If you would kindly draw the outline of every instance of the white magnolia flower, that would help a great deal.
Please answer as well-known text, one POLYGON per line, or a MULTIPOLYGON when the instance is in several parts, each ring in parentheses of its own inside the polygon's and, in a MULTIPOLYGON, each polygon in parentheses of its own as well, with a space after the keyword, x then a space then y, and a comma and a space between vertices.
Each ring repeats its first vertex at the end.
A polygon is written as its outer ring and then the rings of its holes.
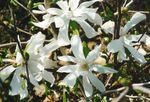
MULTIPOLYGON (((136 60, 141 63, 144 64, 142 63, 146 63, 146 61, 143 55, 140 53, 134 48, 133 47, 133 43, 131 42, 135 41, 135 39, 139 38, 139 34, 138 37, 135 36, 129 35, 127 33, 130 29, 143 20, 146 19, 146 16, 143 14, 139 12, 138 12, 134 14, 130 20, 131 21, 128 21, 126 25, 123 27, 121 27, 120 32, 120 38, 115 40, 113 40, 109 43, 107 47, 109 52, 115 53, 118 52, 118 61, 120 61, 120 62, 124 60, 127 60, 127 57, 125 52, 125 48, 127 48, 135 59, 136 60), (134 38, 134 37, 135 37, 137 38, 134 38)), ((115 25, 113 21, 109 21, 107 22, 102 25, 102 29, 107 33, 113 34, 114 36, 114 25, 115 25)))
POLYGON ((94 85, 100 92, 104 92, 105 91, 105 87, 101 81, 94 75, 93 76, 92 71, 103 73, 115 73, 116 71, 110 68, 106 67, 104 67, 98 64, 94 64, 94 62, 99 56, 99 51, 100 47, 96 47, 95 49, 90 52, 89 53, 85 59, 85 57, 83 51, 83 49, 80 37, 76 35, 72 37, 71 42, 71 46, 73 53, 75 57, 71 56, 61 56, 57 58, 60 60, 65 61, 69 61, 75 63, 74 65, 67 65, 62 67, 58 69, 58 72, 63 73, 69 73, 64 79, 61 83, 62 84, 64 84, 70 87, 73 87, 75 85, 77 77, 82 76, 83 79, 82 79, 84 91, 87 97, 90 97, 92 95, 93 91, 92 85, 94 85))
MULTIPOLYGON (((90 22, 98 25, 102 25, 102 18, 96 13, 97 9, 89 8, 89 7, 97 1, 99 1, 100 0, 96 0, 88 1, 84 2, 79 5, 80 0, 69 0, 69 2, 60 0, 62 1, 58 1, 57 4, 60 8, 49 8, 45 10, 43 6, 40 6, 40 10, 42 11, 34 11, 34 13, 46 13, 43 17, 43 22, 33 23, 34 25, 44 29, 48 28, 50 25, 50 24, 54 22, 57 29, 58 28, 59 28, 59 32, 58 36, 57 41, 51 42, 53 43, 57 43, 54 49, 54 50, 60 47, 61 46, 65 46, 70 44, 70 41, 68 35, 68 29, 70 20, 75 21, 81 26, 85 33, 88 38, 92 38, 99 34, 86 22, 86 20, 90 21, 90 22)), ((50 48, 49 48, 51 52, 52 47, 53 49, 53 44, 50 44, 47 46, 46 47, 47 50, 49 45, 50 48)))
MULTIPOLYGON (((29 79, 31 83, 35 86, 39 86, 38 81, 41 81, 43 79, 49 82, 53 85, 55 79, 51 72, 46 71, 44 68, 48 66, 46 65, 49 63, 50 59, 49 59, 45 56, 40 56, 39 52, 38 54, 40 48, 42 47, 45 39, 45 36, 41 33, 39 31, 39 33, 32 36, 30 40, 29 40, 25 50, 29 55, 28 63, 29 79), (46 61, 43 61, 44 60, 46 61)), ((9 92, 10 95, 20 95, 20 99, 26 98, 28 94, 27 85, 27 80, 23 77, 27 77, 27 75, 25 63, 19 50, 20 49, 16 49, 16 58, 14 62, 16 63, 17 67, 12 66, 12 65, 5 68, 1 71, 0 72, 0 77, 3 81, 7 79, 12 72, 14 72, 13 77, 10 84, 11 88, 11 90, 9 92)))

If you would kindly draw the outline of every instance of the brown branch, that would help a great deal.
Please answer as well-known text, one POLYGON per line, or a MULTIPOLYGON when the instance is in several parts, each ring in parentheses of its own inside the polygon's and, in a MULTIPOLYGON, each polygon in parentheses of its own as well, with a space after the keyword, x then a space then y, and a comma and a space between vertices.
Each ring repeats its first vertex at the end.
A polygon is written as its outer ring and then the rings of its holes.
MULTIPOLYGON (((121 13, 121 0, 117 0, 116 2, 118 14, 117 17, 115 24, 114 33, 114 39, 118 39, 120 36, 120 27, 122 14, 121 13)), ((113 67, 117 70, 119 67, 118 60, 117 62, 117 57, 118 53, 115 53, 114 56, 114 64, 116 65, 113 67)))

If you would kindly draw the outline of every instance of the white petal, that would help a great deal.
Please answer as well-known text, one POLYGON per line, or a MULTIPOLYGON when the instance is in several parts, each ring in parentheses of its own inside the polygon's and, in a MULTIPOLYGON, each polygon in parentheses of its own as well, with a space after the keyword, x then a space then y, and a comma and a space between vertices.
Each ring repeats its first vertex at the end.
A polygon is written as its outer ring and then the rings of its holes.
POLYGON ((67 66, 63 66, 58 69, 57 72, 64 73, 76 72, 75 71, 80 67, 77 65, 65 65, 67 66))
POLYGON ((38 9, 40 10, 32 10, 33 13, 38 14, 42 14, 46 13, 46 10, 44 6, 42 5, 38 5, 38 9))
POLYGON ((71 56, 66 56, 68 55, 64 56, 59 56, 58 59, 64 61, 70 61, 76 63, 76 58, 71 56))
POLYGON ((130 52, 135 59, 137 61, 141 63, 142 64, 146 63, 147 62, 144 57, 145 56, 140 53, 135 49, 131 46, 127 45, 125 45, 125 46, 130 52))
POLYGON ((97 47, 91 51, 89 53, 86 58, 87 63, 92 63, 99 57, 100 53, 100 46, 97 47))
POLYGON ((38 14, 42 14, 46 13, 46 11, 34 10, 32 10, 33 13, 38 14))
MULTIPOLYGON (((147 46, 150 46, 150 36, 149 36, 145 34, 144 35, 141 39, 140 42, 144 42, 147 46)), ((142 34, 140 34, 139 36, 140 38, 142 34)))
POLYGON ((17 52, 16 57, 16 61, 17 65, 19 65, 24 61, 22 56, 20 52, 17 52))
POLYGON ((42 5, 38 5, 39 10, 44 11, 46 10, 44 6, 42 5))
POLYGON ((9 77, 9 75, 17 68, 15 68, 12 66, 7 66, 7 67, 0 71, 0 79, 2 79, 2 81, 3 81, 9 77))
POLYGON ((118 38, 120 39, 113 40, 108 44, 107 48, 109 52, 115 53, 119 51, 120 50, 124 49, 123 43, 123 39, 122 38, 118 38))
POLYGON ((45 19, 45 20, 37 23, 33 22, 32 22, 35 26, 45 29, 49 27, 52 22, 52 21, 49 20, 51 19, 45 19))
POLYGON ((55 24, 56 28, 60 28, 60 27, 64 26, 65 22, 64 21, 61 17, 55 17, 55 24))
POLYGON ((80 37, 76 35, 74 35, 71 39, 71 48, 75 57, 76 57, 78 61, 85 60, 85 56, 84 56, 82 43, 80 37))
POLYGON ((96 77, 91 73, 88 73, 88 77, 90 81, 96 88, 97 89, 101 92, 103 93, 105 91, 105 87, 103 83, 96 77))
POLYGON ((44 71, 42 74, 43 79, 44 79, 49 82, 51 83, 51 87, 54 83, 55 79, 52 73, 45 70, 44 71))
POLYGON ((93 23, 101 26, 102 24, 102 19, 100 15, 96 13, 88 13, 88 17, 89 15, 88 20, 93 23))
POLYGON ((29 75, 30 81, 33 85, 37 87, 38 86, 39 86, 38 82, 37 81, 32 75, 31 72, 29 75))
POLYGON ((77 76, 73 73, 69 74, 68 74, 61 83, 61 84, 66 85, 72 88, 73 88, 76 82, 76 78, 79 76, 77 76))
POLYGON ((91 84, 87 76, 83 76, 83 85, 84 91, 86 96, 88 97, 92 96, 93 93, 93 89, 91 84))
POLYGON ((75 19, 75 21, 79 23, 80 27, 81 26, 85 33, 88 38, 92 38, 98 35, 94 29, 94 28, 91 27, 86 21, 78 19, 75 19))
POLYGON ((47 11, 49 14, 54 15, 61 15, 62 13, 62 11, 60 9, 56 8, 48 8, 47 11))
POLYGON ((40 54, 43 55, 48 55, 49 53, 54 51, 60 47, 58 44, 57 40, 54 40, 48 44, 47 43, 44 47, 40 49, 40 54))
POLYGON ((69 6, 67 2, 68 1, 58 1, 57 4, 63 11, 68 11, 69 10, 69 6))
POLYGON ((10 84, 11 90, 9 91, 9 95, 16 95, 20 94, 20 99, 22 99, 26 97, 27 97, 28 93, 27 88, 27 84, 26 80, 20 77, 20 75, 21 75, 23 70, 21 69, 17 69, 15 73, 14 74, 14 75, 10 84))
POLYGON ((37 54, 40 48, 44 46, 43 45, 45 39, 45 35, 44 35, 40 32, 38 32, 38 33, 32 36, 28 42, 27 46, 25 47, 27 47, 26 50, 28 53, 32 53, 37 54))
POLYGON ((96 2, 100 0, 92 0, 90 1, 86 1, 80 4, 79 7, 80 8, 86 8, 90 6, 96 2))
POLYGON ((45 68, 50 68, 58 66, 57 65, 57 61, 53 61, 53 60, 48 57, 50 56, 43 56, 41 57, 40 58, 41 63, 44 67, 45 68))
POLYGON ((114 29, 115 23, 114 22, 109 20, 110 21, 105 22, 101 27, 104 31, 106 33, 114 34, 114 29))
POLYGON ((78 7, 79 3, 80 0, 69 0, 69 6, 71 9, 72 10, 76 9, 78 7))
POLYGON ((57 41, 58 45, 61 46, 65 46, 70 44, 70 42, 68 34, 69 21, 66 21, 64 25, 61 27, 60 27, 58 36, 57 41))
POLYGON ((102 66, 100 65, 93 65, 92 71, 93 70, 97 72, 104 73, 117 73, 117 71, 111 68, 102 66))
POLYGON ((120 63, 121 62, 125 60, 127 60, 125 50, 124 46, 123 48, 119 50, 117 57, 117 59, 120 63))
POLYGON ((145 18, 146 20, 146 15, 139 12, 136 12, 132 17, 130 20, 130 22, 129 20, 125 26, 124 26, 123 30, 123 34, 126 34, 129 30, 140 22, 144 20, 145 18))

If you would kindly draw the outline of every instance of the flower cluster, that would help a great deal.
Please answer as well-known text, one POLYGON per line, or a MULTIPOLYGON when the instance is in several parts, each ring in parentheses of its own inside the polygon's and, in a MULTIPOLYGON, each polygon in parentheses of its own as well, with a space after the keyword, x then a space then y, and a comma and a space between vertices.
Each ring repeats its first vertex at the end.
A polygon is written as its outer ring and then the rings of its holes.
MULTIPOLYGON (((84 33, 88 39, 93 38, 101 34, 95 30, 90 24, 94 24, 96 25, 107 34, 112 34, 114 37, 114 29, 115 23, 112 21, 108 21, 103 24, 102 18, 96 11, 98 9, 89 7, 100 0, 96 0, 86 1, 80 4, 79 5, 80 0, 69 0, 69 2, 60 0, 56 3, 59 8, 45 8, 43 5, 39 5, 38 8, 40 10, 33 10, 33 13, 38 14, 43 14, 43 21, 39 22, 33 22, 34 25, 43 29, 48 29, 53 22, 55 27, 59 29, 58 35, 56 39, 54 38, 49 44, 44 44, 45 39, 45 35, 40 32, 32 36, 25 47, 24 51, 28 56, 27 62, 27 66, 17 45, 15 55, 16 58, 14 60, 10 59, 4 59, 3 62, 11 62, 12 64, 0 71, 0 79, 3 81, 7 79, 12 73, 13 75, 10 84, 11 89, 9 91, 9 95, 20 95, 20 99, 27 97, 28 93, 28 88, 27 77, 29 77, 30 83, 36 87, 38 87, 41 80, 45 80, 53 85, 55 81, 55 78, 51 72, 47 71, 48 68, 52 68, 56 62, 49 58, 49 53, 54 51, 60 47, 69 45, 71 46, 72 56, 68 55, 58 56, 58 59, 67 62, 71 62, 71 64, 62 66, 58 68, 57 72, 62 73, 70 73, 61 81, 60 85, 65 85, 73 88, 76 82, 77 78, 81 78, 81 83, 83 84, 83 88, 86 96, 89 97, 93 95, 93 89, 92 85, 102 93, 106 91, 104 84, 96 77, 95 72, 100 74, 107 73, 117 73, 117 71, 111 68, 94 63, 97 58, 101 56, 100 48, 101 50, 101 45, 95 45, 93 49, 87 53, 86 57, 83 48, 82 42, 79 34, 74 33, 69 35, 70 22, 73 21, 77 23, 82 29, 84 33)), ((148 35, 144 35, 141 39, 139 38, 143 35, 132 35, 128 34, 129 30, 137 24, 142 21, 146 19, 145 15, 137 11, 132 17, 125 26, 120 28, 120 37, 111 41, 107 46, 108 51, 112 53, 118 53, 117 58, 119 62, 130 59, 129 58, 126 53, 126 48, 130 52, 134 59, 142 64, 146 63, 146 61, 143 54, 134 47, 135 43, 132 42, 137 41, 136 43, 144 42, 146 45, 150 45, 150 38, 148 35)))

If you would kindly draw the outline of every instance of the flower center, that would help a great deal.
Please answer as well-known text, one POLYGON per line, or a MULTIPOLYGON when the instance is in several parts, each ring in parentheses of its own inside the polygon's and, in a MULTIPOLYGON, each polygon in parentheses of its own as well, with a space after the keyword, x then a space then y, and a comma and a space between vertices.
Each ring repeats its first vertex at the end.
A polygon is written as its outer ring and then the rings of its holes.
POLYGON ((88 71, 89 69, 89 67, 87 63, 81 63, 80 67, 81 69, 80 70, 84 71, 88 71))
POLYGON ((68 19, 71 19, 73 15, 72 12, 73 11, 66 11, 65 14, 68 19))

